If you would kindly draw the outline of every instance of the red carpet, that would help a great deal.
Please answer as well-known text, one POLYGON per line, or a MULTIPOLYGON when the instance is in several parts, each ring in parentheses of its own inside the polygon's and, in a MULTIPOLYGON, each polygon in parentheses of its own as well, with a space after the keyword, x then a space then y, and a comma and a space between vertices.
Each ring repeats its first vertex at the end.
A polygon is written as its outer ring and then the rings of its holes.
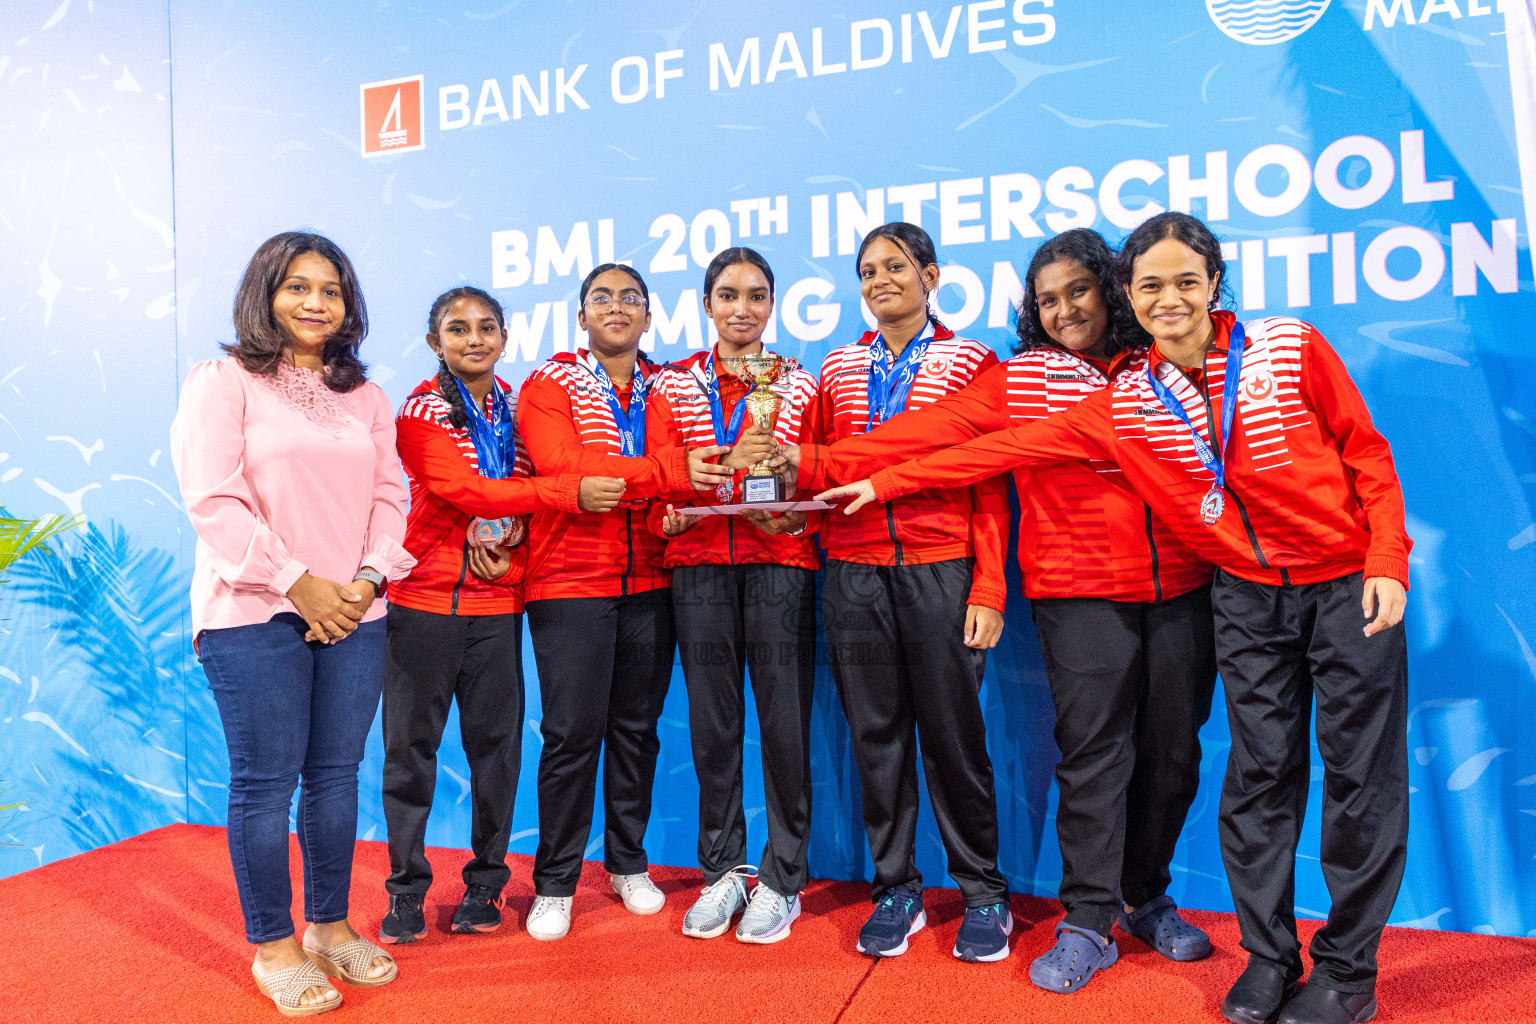
MULTIPOLYGON (((1219 952, 1201 964, 1173 965, 1130 938, 1121 937, 1122 960, 1078 996, 1060 997, 1037 991, 1027 981, 1027 963, 1050 946, 1060 907, 1052 900, 1014 897, 1015 947, 1010 959, 995 965, 965 965, 950 956, 962 906, 954 889, 928 891, 929 926, 901 959, 875 963, 852 951, 868 906, 865 884, 814 882, 804 897, 805 912, 789 940, 770 947, 745 946, 727 936, 706 942, 681 937, 680 924, 700 879, 696 871, 658 867, 652 875, 670 899, 662 914, 638 918, 624 911, 595 863, 585 871, 571 936, 555 944, 532 941, 519 926, 532 898, 529 857, 516 858, 507 897, 518 921, 491 936, 451 937, 445 930, 462 889, 458 875, 463 851, 431 850, 438 883, 428 907, 429 938, 397 949, 401 978, 382 988, 341 987, 346 1003, 325 1021, 498 1022, 683 1022, 790 1021, 814 1024, 905 1021, 992 1024, 1000 1020, 1068 1024, 1166 1024, 1219 1021, 1218 1003, 1242 966, 1234 919, 1226 914, 1190 913, 1190 918, 1210 931, 1219 952)), ((1 881, 0 1018, 8 1022, 274 1022, 283 1018, 255 991, 222 829, 176 825, 1 881)), ((1536 941, 1390 928, 1381 947, 1380 1020, 1394 1024, 1500 1024, 1536 1020, 1536 941)), ((366 932, 375 931, 385 905, 382 883, 388 869, 383 843, 359 843, 351 921, 366 932)), ((294 879, 301 878, 297 846, 292 851, 294 879)), ((303 920, 297 891, 294 920, 303 920)))

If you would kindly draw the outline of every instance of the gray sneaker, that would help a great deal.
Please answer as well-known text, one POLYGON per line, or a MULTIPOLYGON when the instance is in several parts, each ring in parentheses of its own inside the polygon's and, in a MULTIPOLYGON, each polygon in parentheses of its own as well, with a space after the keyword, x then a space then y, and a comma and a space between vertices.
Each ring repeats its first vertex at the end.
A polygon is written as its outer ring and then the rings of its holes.
POLYGON ((739 924, 736 935, 737 940, 745 943, 764 944, 774 943, 788 937, 791 924, 801 913, 801 903, 798 895, 788 898, 760 882, 753 889, 748 906, 739 924))
POLYGON ((685 917, 682 933, 686 936, 705 939, 717 937, 729 930, 733 917, 747 904, 746 881, 755 875, 756 869, 745 864, 728 872, 714 883, 705 887, 698 899, 685 917))

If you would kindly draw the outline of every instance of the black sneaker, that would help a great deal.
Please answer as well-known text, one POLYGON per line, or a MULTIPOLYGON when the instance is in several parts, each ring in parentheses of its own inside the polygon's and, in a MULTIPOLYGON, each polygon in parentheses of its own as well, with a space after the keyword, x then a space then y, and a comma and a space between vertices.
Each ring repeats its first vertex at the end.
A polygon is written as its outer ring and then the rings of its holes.
POLYGON ((878 957, 892 957, 900 955, 907 950, 909 937, 922 929, 926 922, 921 891, 905 888, 896 888, 887 892, 876 905, 875 910, 860 930, 857 948, 860 953, 878 957))
POLYGON ((408 943, 425 937, 427 931, 423 910, 424 894, 407 893, 390 896, 390 909, 380 925, 379 941, 384 944, 408 943))
POLYGON ((493 931, 502 924, 501 906, 502 902, 500 891, 484 885, 473 884, 468 886, 460 905, 454 915, 451 927, 452 932, 459 934, 482 933, 493 931))

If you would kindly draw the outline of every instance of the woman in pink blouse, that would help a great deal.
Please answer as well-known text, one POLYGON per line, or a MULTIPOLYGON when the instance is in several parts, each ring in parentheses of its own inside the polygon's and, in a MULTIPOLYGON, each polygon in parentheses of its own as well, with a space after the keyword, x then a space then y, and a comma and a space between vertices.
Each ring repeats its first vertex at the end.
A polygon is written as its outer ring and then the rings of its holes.
POLYGON ((227 357, 197 364, 186 379, 172 433, 173 459, 189 516, 198 536, 191 602, 197 650, 219 707, 230 755, 228 840, 249 942, 258 945, 252 970, 259 987, 285 1015, 309 1015, 336 1008, 342 1001, 326 974, 360 985, 383 985, 396 977, 397 966, 383 950, 360 937, 346 921, 357 812, 357 770, 381 694, 386 654, 384 588, 415 565, 403 546, 407 497, 396 452, 393 411, 382 389, 367 381, 356 351, 367 330, 366 310, 351 263, 334 243, 318 235, 290 231, 263 242, 246 269, 234 303, 235 344, 224 346, 227 357), (291 917, 288 829, 290 799, 302 774, 303 788, 296 820, 305 873, 307 931, 300 946, 291 917))

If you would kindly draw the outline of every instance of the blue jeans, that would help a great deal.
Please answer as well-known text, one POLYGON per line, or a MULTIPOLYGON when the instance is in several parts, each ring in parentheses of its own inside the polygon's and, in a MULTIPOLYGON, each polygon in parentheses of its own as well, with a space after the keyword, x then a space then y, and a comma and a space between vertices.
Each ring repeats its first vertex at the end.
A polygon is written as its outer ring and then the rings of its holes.
POLYGON ((332 646, 305 642, 306 623, 296 614, 282 613, 265 623, 202 631, 198 654, 217 702, 231 759, 227 839, 250 943, 272 942, 294 934, 287 825, 293 794, 302 772, 303 783, 296 828, 303 856, 306 920, 318 924, 346 919, 357 821, 357 775, 370 726, 380 704, 387 650, 384 618, 361 624, 352 635, 332 646))

